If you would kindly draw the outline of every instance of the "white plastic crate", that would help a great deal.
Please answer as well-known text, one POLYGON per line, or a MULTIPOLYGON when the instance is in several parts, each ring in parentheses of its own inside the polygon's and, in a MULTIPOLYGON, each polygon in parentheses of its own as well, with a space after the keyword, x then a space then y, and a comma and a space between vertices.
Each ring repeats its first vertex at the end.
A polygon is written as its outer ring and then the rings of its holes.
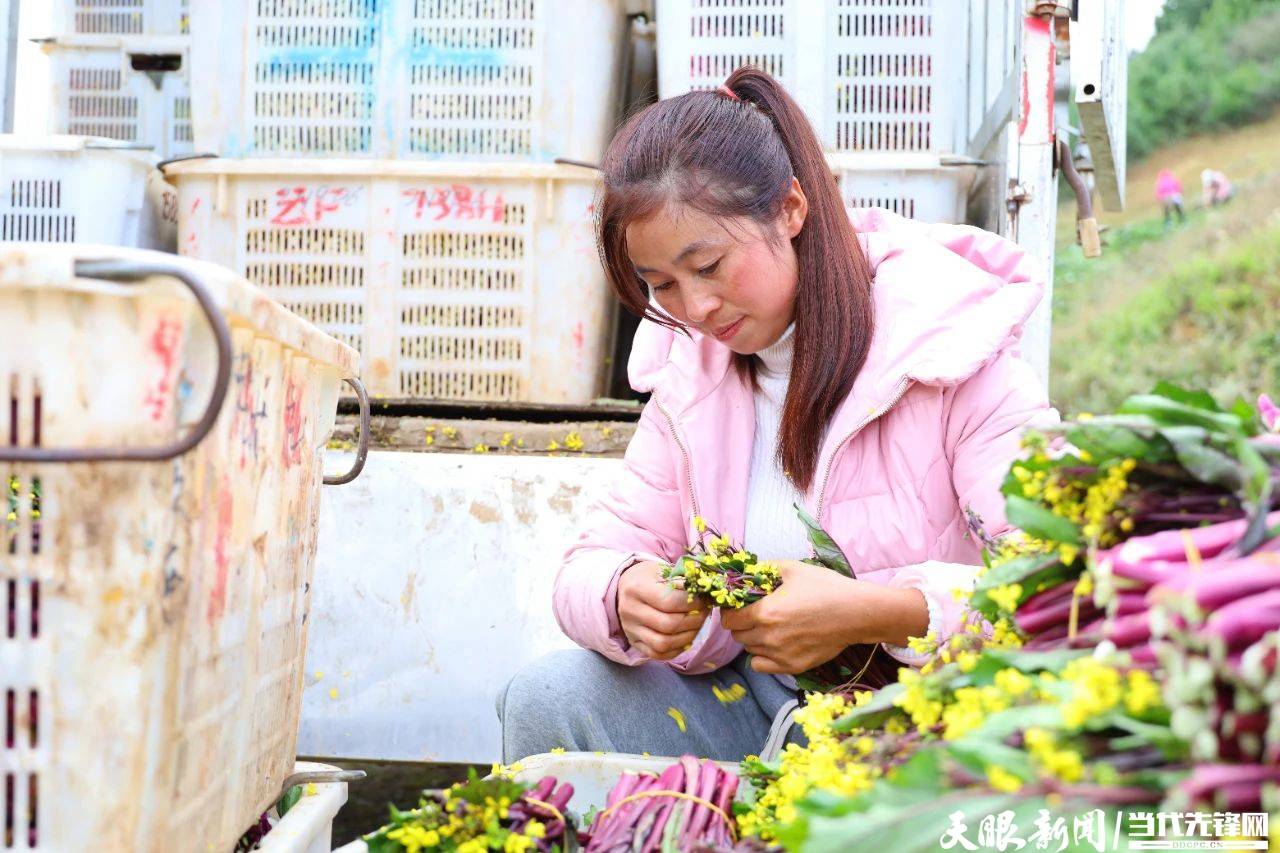
POLYGON ((611 318, 611 299, 596 253, 591 221, 597 174, 585 168, 547 164, 446 164, 418 161, 196 159, 173 164, 165 172, 179 192, 179 252, 226 265, 264 288, 272 297, 363 353, 363 374, 371 392, 388 397, 585 404, 602 393, 611 318))
POLYGON ((65 136, 27 137, 0 135, 0 243, 17 241, 97 243, 173 251, 177 219, 176 194, 155 169, 156 156, 132 149, 112 140, 65 136))
POLYGON ((159 253, 110 247, 23 244, 0 247, 0 369, 7 402, 0 409, 0 468, 8 513, 0 529, 0 611, 9 615, 0 637, 0 688, 6 695, 7 740, 0 744, 8 850, 229 850, 241 833, 274 802, 294 762, 323 453, 333 423, 341 381, 356 374, 357 354, 292 315, 226 269, 159 253))
POLYGON ((198 149, 230 157, 294 155, 502 160, 598 159, 612 131, 617 109, 626 18, 619 0, 223 0, 196 4, 192 9, 193 47, 192 83, 202 96, 194 127, 198 149))
POLYGON ((188 33, 188 12, 190 0, 54 0, 53 32, 60 34, 101 35, 175 35, 188 33))
MULTIPOLYGON (((256 849, 262 853, 329 853, 332 849, 332 831, 334 818, 348 798, 347 782, 316 782, 306 786, 302 797, 264 837, 256 849)), ((338 772, 338 768, 329 765, 299 761, 295 766, 295 773, 320 772, 338 772)))
POLYGON ((949 0, 680 0, 657 0, 659 92, 664 99, 690 90, 716 88, 740 65, 754 65, 778 78, 803 107, 825 147, 833 151, 954 152, 964 149, 965 88, 955 84, 966 79, 967 52, 957 49, 969 39, 967 4, 949 0))
POLYGON ((931 223, 965 223, 968 197, 978 171, 974 165, 945 165, 946 161, 935 157, 842 155, 834 154, 828 157, 838 180, 842 197, 849 207, 881 207, 905 217, 931 223))
POLYGON ((152 148, 162 159, 180 156, 193 152, 192 111, 187 67, 189 38, 182 36, 130 36, 122 37, 60 37, 43 45, 49 57, 52 88, 51 130, 55 133, 106 137, 152 148))

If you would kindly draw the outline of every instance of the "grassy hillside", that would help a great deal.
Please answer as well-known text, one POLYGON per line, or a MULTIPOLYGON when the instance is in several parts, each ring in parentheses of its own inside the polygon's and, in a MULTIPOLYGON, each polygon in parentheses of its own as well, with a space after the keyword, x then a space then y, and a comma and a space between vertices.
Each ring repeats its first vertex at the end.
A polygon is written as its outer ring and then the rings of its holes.
POLYGON ((1149 389, 1160 378, 1207 388, 1222 398, 1258 390, 1280 391, 1280 115, 1266 122, 1229 133, 1188 139, 1155 152, 1131 171, 1127 188, 1128 207, 1124 213, 1099 216, 1108 227, 1103 258, 1086 262, 1073 242, 1073 208, 1061 209, 1054 297, 1054 323, 1050 391, 1056 405, 1065 412, 1106 410, 1129 394, 1149 389), (1155 171, 1168 166, 1183 180, 1188 204, 1188 221, 1165 232, 1153 193, 1155 171), (1211 210, 1199 209, 1199 171, 1208 166, 1224 170, 1237 185, 1237 197, 1227 206, 1211 210))

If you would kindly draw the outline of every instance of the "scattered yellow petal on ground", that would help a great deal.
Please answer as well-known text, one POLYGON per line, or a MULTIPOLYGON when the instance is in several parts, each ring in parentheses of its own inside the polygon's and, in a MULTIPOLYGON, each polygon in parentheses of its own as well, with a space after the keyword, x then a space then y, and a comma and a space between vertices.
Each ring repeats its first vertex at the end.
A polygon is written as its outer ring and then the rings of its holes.
POLYGON ((682 733, 686 731, 686 724, 682 713, 677 709, 673 707, 669 707, 667 713, 676 723, 682 733))

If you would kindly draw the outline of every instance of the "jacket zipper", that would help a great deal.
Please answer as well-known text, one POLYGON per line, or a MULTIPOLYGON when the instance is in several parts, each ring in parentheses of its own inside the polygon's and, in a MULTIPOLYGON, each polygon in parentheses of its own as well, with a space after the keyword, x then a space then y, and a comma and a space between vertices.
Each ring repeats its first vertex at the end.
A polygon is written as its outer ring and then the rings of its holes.
POLYGON ((673 418, 662 405, 655 400, 655 404, 667 420, 671 434, 680 450, 685 463, 686 481, 695 517, 701 515, 693 484, 691 462, 685 446, 678 434, 673 418))
POLYGON ((904 395, 910 382, 905 376, 900 380, 894 395, 888 403, 873 410, 873 414, 867 418, 848 434, 837 444, 829 458, 823 474, 814 518, 821 525, 821 514, 825 498, 825 492, 829 476, 835 460, 843 446, 865 427, 891 409, 904 395))

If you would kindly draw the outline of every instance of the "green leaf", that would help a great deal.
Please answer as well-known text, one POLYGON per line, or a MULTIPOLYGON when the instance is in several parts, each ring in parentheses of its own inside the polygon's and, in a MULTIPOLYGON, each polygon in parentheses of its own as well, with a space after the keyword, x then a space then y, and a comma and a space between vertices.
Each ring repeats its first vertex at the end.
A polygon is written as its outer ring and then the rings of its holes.
MULTIPOLYGON (((917 799, 908 799, 902 796, 905 790, 879 784, 875 791, 890 794, 875 800, 863 794, 864 809, 831 816, 811 812, 807 800, 800 805, 801 819, 780 831, 779 840, 788 850, 804 850, 808 853, 844 853, 851 850, 882 850, 897 853, 936 853, 951 824, 951 815, 959 811, 966 826, 965 837, 976 846, 981 821, 987 816, 1010 811, 1018 836, 1029 840, 1041 810, 1047 810, 1052 818, 1063 817, 1068 828, 1074 825, 1074 817, 1097 807, 1092 803, 1077 800, 1051 806, 1044 798, 992 792, 980 789, 937 795, 931 792, 917 799)), ((1064 853, 1096 853, 1096 848, 1083 839, 1068 842, 1064 853)), ((1107 827, 1115 818, 1114 809, 1103 807, 1107 827)), ((958 843, 952 850, 963 849, 958 843)))
POLYGON ((1062 433, 1072 445, 1092 455, 1096 464, 1102 465, 1111 460, 1130 458, 1142 460, 1161 455, 1152 442, 1141 437, 1129 427, 1110 423, 1092 421, 1069 423, 1062 433))
POLYGON ((1040 651, 1028 651, 1020 649, 985 648, 981 653, 974 667, 968 674, 969 684, 984 685, 993 683, 995 674, 1004 669, 1015 669, 1025 674, 1032 674, 1043 671, 1058 672, 1071 660, 1091 654, 1089 649, 1067 649, 1040 651))
POLYGON ((1202 428, 1187 426, 1162 428, 1161 433, 1172 446, 1179 464, 1190 474, 1201 482, 1220 486, 1237 493, 1243 486, 1243 475, 1240 460, 1213 447, 1210 443, 1210 434, 1202 428))
POLYGON ((886 780, 893 785, 924 791, 941 791, 946 789, 947 780, 942 761, 942 751, 935 749, 920 749, 905 762, 890 771, 886 780))
POLYGON ((793 504, 799 518, 806 528, 809 540, 814 548, 817 557, 825 567, 835 570, 846 577, 853 578, 855 574, 850 563, 840 547, 830 535, 798 504, 793 504))
POLYGON ((1230 435, 1244 435, 1244 426, 1236 415, 1217 411, 1207 410, 1196 405, 1181 403, 1165 396, 1153 395, 1134 395, 1126 400, 1117 411, 1122 414, 1133 414, 1146 415, 1162 425, 1181 425, 1198 426, 1214 432, 1230 435))
POLYGON ((947 752, 969 771, 981 778, 985 778, 987 768, 992 765, 1000 767, 1022 780, 1027 781, 1035 778, 1035 772, 1028 754, 995 738, 979 736, 972 732, 969 735, 946 743, 947 752))
MULTIPOLYGON (((1061 728, 1063 724, 1061 708, 1055 705, 1043 704, 1035 704, 1013 707, 989 714, 979 727, 960 738, 955 742, 1002 742, 1015 733, 1034 727, 1038 727, 1052 730, 1061 728)), ((1030 779, 1030 775, 1019 778, 1030 779)))
POLYGON ((283 818, 287 813, 301 799, 304 790, 301 785, 294 785, 289 788, 281 797, 277 805, 277 814, 283 818))
POLYGON ((1241 422, 1247 435, 1255 436, 1267 431, 1256 407, 1243 398, 1237 398, 1230 410, 1241 422))
POLYGON ((1164 397, 1182 405, 1205 410, 1211 412, 1219 412, 1223 411, 1214 398, 1206 391, 1185 389, 1166 380, 1161 380, 1151 394, 1164 397))
POLYGON ((1082 542, 1080 532, 1076 525, 1067 519, 1053 513, 1042 505, 1019 495, 1007 495, 1006 500, 1006 515, 1009 523, 1033 537, 1055 543, 1061 543, 1079 546, 1082 542))
POLYGON ((905 686, 899 682, 894 682, 876 691, 868 704, 855 708, 833 721, 831 727, 838 732, 847 733, 857 728, 880 728, 889 717, 899 712, 893 701, 904 692, 905 686))
POLYGON ((988 596, 991 591, 1001 586, 1014 583, 1020 584, 1023 590, 1019 600, 1019 604, 1034 594, 1034 590, 1046 587, 1079 576, 1080 570, 1063 565, 1056 554, 1031 554, 1012 558, 990 569, 978 580, 970 597, 969 605, 993 622, 1000 617, 1000 607, 988 596))

